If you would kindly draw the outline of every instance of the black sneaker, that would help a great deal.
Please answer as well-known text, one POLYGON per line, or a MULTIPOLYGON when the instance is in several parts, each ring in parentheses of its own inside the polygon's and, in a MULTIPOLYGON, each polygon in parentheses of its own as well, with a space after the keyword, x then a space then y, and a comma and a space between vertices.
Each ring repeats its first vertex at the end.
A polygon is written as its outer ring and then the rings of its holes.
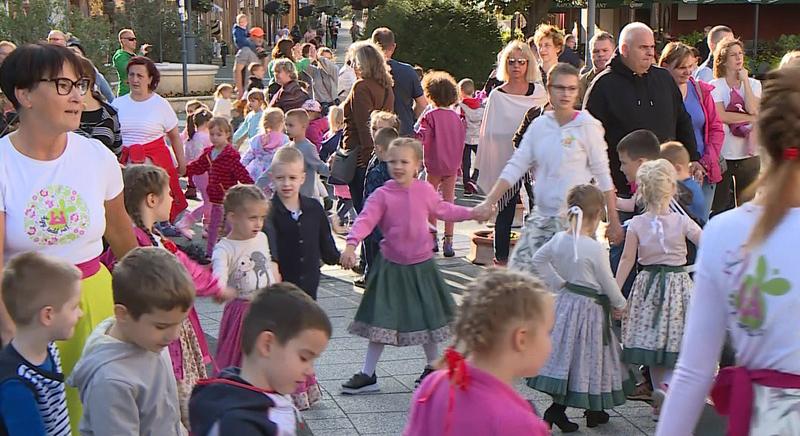
POLYGON ((364 276, 360 276, 360 277, 354 280, 353 283, 356 287, 358 287, 364 289, 366 288, 366 277, 364 276))
POLYGON ((352 378, 342 385, 342 393, 345 394, 355 395, 360 394, 379 391, 379 387, 377 383, 377 378, 375 374, 369 376, 361 372, 359 372, 350 377, 352 378))
POLYGON ((433 372, 436 370, 431 366, 430 365, 426 365, 422 373, 419 378, 415 380, 415 388, 419 386, 425 378, 433 372))

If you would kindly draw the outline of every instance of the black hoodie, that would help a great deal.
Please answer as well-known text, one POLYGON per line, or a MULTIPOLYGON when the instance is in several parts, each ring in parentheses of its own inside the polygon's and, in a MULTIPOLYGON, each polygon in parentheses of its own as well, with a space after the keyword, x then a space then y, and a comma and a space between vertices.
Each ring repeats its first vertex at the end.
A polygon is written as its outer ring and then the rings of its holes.
POLYGON ((671 140, 680 141, 689 152, 691 161, 700 160, 690 116, 685 109, 682 96, 670 73, 663 68, 652 66, 644 75, 637 75, 624 64, 618 50, 605 70, 597 75, 586 94, 584 107, 603 124, 608 150, 611 174, 619 194, 625 197, 630 197, 630 187, 621 169, 616 146, 623 137, 634 130, 645 129, 652 131, 662 143, 671 140))
POLYGON ((192 392, 189 405, 191 436, 207 436, 216 423, 218 426, 217 435, 254 436, 271 436, 279 434, 277 425, 269 419, 269 410, 277 405, 270 397, 269 393, 248 383, 240 377, 238 368, 226 368, 217 379, 200 380, 192 392))

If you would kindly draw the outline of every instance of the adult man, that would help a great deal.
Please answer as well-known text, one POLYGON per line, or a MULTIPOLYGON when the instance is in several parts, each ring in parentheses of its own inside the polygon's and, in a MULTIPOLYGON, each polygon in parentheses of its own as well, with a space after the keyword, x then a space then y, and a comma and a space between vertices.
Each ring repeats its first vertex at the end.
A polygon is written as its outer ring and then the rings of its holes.
POLYGON ((578 102, 579 106, 583 104, 583 100, 587 89, 597 75, 605 69, 615 50, 615 38, 609 33, 604 31, 600 31, 591 38, 589 46, 591 51, 592 68, 581 75, 580 80, 580 91, 578 102))
POLYGON ((245 88, 244 84, 246 69, 251 63, 263 63, 257 53, 264 50, 261 46, 263 43, 264 32, 262 28, 258 27, 253 27, 249 33, 249 41, 257 50, 253 50, 249 44, 245 44, 241 45, 235 56, 233 70, 235 84, 240 98, 244 95, 245 88))
POLYGON ((47 37, 47 42, 50 44, 59 45, 66 48, 67 43, 67 39, 65 34, 61 31, 56 29, 50 31, 47 37))
POLYGON ((699 66, 694 75, 695 79, 709 82, 714 79, 713 72, 714 56, 714 52, 718 43, 725 39, 734 37, 733 31, 728 27, 723 25, 719 25, 714 27, 708 32, 707 41, 710 51, 709 55, 703 63, 699 66))
POLYGON ((620 35, 620 45, 607 68, 596 77, 587 92, 585 108, 604 125, 612 177, 619 195, 626 198, 631 196, 631 189, 620 167, 620 161, 616 147, 621 138, 636 129, 647 129, 654 133, 661 142, 672 140, 680 141, 689 152, 692 162, 690 166, 696 176, 702 174, 691 118, 685 109, 682 96, 670 73, 666 70, 653 65, 655 45, 653 32, 646 24, 635 22, 624 27, 620 35))
POLYGON ((414 134, 413 127, 415 122, 427 106, 428 102, 423 93, 419 76, 411 65, 391 59, 397 47, 393 32, 386 27, 376 28, 372 35, 372 42, 379 46, 382 50, 389 66, 394 83, 393 89, 395 98, 394 110, 400 121, 400 128, 399 132, 401 136, 410 136, 414 134))
POLYGON ((122 29, 118 34, 118 39, 120 44, 120 48, 114 54, 112 58, 112 62, 118 74, 119 82, 117 96, 122 96, 130 93, 127 76, 127 66, 131 58, 136 57, 137 39, 132 29, 122 29))

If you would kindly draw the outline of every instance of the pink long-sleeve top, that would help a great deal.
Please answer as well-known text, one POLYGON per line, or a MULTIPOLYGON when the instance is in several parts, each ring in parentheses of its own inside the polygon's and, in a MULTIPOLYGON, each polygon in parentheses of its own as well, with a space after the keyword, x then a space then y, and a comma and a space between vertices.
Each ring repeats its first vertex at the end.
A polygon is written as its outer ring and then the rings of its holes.
POLYGON ((466 126, 464 118, 457 111, 447 108, 435 108, 425 113, 420 120, 416 130, 416 137, 423 143, 424 151, 424 163, 427 173, 438 176, 450 176, 457 175, 461 166, 466 134, 466 126))
POLYGON ((550 432, 542 420, 537 417, 531 405, 526 401, 510 386, 488 373, 467 364, 468 379, 464 390, 459 386, 454 386, 448 378, 446 370, 437 371, 426 378, 413 397, 409 419, 403 436, 469 436, 506 435, 549 436, 550 432))
POLYGON ((469 220, 472 216, 472 209, 445 202, 429 183, 415 179, 409 187, 404 187, 394 180, 390 180, 370 195, 361 213, 356 220, 347 238, 347 244, 356 245, 369 235, 376 226, 383 232, 383 239, 380 244, 382 256, 393 263, 408 265, 424 262, 433 257, 433 243, 428 224, 428 217, 434 215, 441 220, 455 222, 469 220))

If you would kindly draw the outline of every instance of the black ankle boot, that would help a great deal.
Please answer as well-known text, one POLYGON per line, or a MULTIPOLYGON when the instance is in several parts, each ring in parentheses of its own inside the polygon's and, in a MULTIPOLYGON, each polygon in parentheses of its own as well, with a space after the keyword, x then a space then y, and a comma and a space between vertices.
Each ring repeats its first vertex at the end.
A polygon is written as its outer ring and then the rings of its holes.
POLYGON ((569 421, 566 415, 566 406, 553 403, 545 412, 542 419, 547 422, 549 426, 555 425, 564 433, 569 433, 577 431, 579 427, 578 424, 569 421))
POLYGON ((594 428, 601 424, 605 424, 609 422, 609 416, 606 412, 602 411, 592 411, 588 410, 583 414, 586 418, 586 426, 590 428, 594 428))

